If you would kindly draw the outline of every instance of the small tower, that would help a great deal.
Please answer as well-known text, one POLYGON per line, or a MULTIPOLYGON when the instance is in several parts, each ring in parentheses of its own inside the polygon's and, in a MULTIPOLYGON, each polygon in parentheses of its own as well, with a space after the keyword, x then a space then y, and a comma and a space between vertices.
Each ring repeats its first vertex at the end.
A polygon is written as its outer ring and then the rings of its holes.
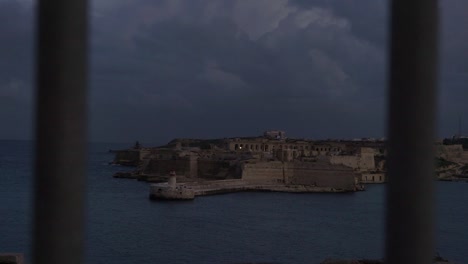
POLYGON ((170 173, 168 183, 169 187, 174 188, 176 187, 176 174, 174 170, 170 171, 170 173))
POLYGON ((458 138, 461 138, 462 136, 462 124, 461 115, 459 115, 458 122, 458 138))
POLYGON ((136 141, 134 147, 134 149, 140 149, 141 147, 140 143, 138 142, 140 141, 136 141))

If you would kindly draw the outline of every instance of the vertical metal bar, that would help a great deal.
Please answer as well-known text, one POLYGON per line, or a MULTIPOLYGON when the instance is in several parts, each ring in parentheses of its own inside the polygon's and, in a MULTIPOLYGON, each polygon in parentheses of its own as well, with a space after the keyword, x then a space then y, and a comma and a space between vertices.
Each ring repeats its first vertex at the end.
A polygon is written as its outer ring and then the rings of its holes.
POLYGON ((36 115, 36 142, 35 181, 33 241, 33 259, 36 264, 75 263, 82 263, 84 231, 86 144, 87 47, 87 0, 39 0, 38 12, 37 74, 36 115))
POLYGON ((388 172, 389 182, 387 199, 387 224, 386 263, 395 264, 409 263, 414 264, 431 264, 434 253, 434 154, 436 99, 437 73, 437 47, 438 13, 436 0, 393 0, 391 6, 391 48, 390 61, 389 124, 388 172))

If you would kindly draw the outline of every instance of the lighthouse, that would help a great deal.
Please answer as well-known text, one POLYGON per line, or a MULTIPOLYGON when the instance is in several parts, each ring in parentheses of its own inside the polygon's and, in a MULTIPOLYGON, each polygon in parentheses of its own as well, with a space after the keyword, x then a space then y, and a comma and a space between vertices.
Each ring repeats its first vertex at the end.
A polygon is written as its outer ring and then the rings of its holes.
POLYGON ((170 171, 170 173, 168 183, 169 187, 174 188, 176 188, 176 174, 174 170, 172 171, 170 171))

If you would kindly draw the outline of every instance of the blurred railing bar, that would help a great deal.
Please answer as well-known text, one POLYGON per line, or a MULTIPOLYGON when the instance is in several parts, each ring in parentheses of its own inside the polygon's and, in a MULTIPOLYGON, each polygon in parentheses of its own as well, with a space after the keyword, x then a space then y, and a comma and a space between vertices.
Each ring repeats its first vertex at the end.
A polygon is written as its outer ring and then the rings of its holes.
POLYGON ((438 23, 438 2, 434 0, 416 0, 412 1, 394 0, 391 3, 391 37, 389 90, 388 149, 388 176, 389 182, 387 198, 386 251, 386 263, 393 264, 409 263, 414 264, 431 264, 434 251, 434 153, 437 75, 438 23))
POLYGON ((86 135, 87 127, 86 115, 87 73, 87 0, 40 0, 38 4, 37 22, 38 22, 36 75, 37 87, 36 95, 35 178, 33 240, 32 258, 35 264, 56 264, 61 263, 74 264, 83 263, 83 255, 85 196, 86 135))

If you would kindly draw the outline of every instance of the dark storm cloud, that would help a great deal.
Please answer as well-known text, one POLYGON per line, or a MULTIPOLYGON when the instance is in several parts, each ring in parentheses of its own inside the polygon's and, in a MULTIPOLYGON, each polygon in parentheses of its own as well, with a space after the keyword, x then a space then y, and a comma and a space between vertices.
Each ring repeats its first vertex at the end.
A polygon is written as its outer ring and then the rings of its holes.
POLYGON ((296 6, 307 9, 319 7, 331 9, 338 15, 349 19, 352 25, 352 33, 377 45, 382 47, 386 46, 387 33, 388 7, 388 1, 382 0, 367 0, 353 1, 331 0, 291 0, 290 5, 296 6))
MULTIPOLYGON (((17 83, 25 80, 25 78, 30 76, 32 52, 31 37, 32 32, 31 17, 30 19, 31 13, 17 2, 0 2, 0 57, 2 58, 0 61, 0 83, 4 85, 12 82, 12 86, 16 86, 15 81, 17 83)), ((2 89, 3 93, 0 94, 5 95, 6 91, 2 89)), ((15 89, 14 87, 10 89, 15 89)))
MULTIPOLYGON (((115 59, 105 55, 110 48, 101 44, 102 50, 95 50, 95 75, 96 93, 134 109, 136 122, 165 137, 178 136, 227 136, 255 134, 269 128, 283 128, 298 136, 324 137, 351 136, 368 133, 379 135, 383 117, 376 116, 375 112, 382 112, 383 52, 370 42, 353 35, 349 21, 334 14, 332 10, 321 8, 310 10, 291 8, 286 1, 263 1, 263 6, 256 4, 241 7, 233 1, 195 1, 196 5, 188 8, 184 5, 167 7, 169 1, 157 3, 162 17, 145 17, 145 10, 149 10, 155 5, 141 0, 134 14, 129 12, 127 4, 113 10, 123 16, 122 9, 126 9, 127 19, 141 22, 122 26, 118 35, 126 46, 115 59), (258 20, 257 16, 247 17, 240 12, 236 13, 239 8, 252 9, 269 9, 273 15, 284 9, 282 16, 265 16, 268 21, 253 29, 245 26, 258 20), (358 131, 369 117, 373 119, 372 125, 367 127, 367 131, 358 131), (103 87, 111 81, 113 93, 103 87), (105 56, 112 60, 104 63, 99 56, 105 56), (366 71, 367 77, 359 71, 366 71)), ((107 41, 103 38, 95 34, 96 42, 107 41)))
MULTIPOLYGON (((292 136, 321 138, 344 137, 384 136, 385 97, 387 2, 382 0, 341 1, 335 0, 257 0, 253 1, 233 0, 135 0, 93 1, 91 21, 91 134, 93 140, 143 141, 161 143, 175 137, 213 137, 255 135, 267 129, 284 129, 292 136)), ((450 114, 465 92, 454 86, 455 81, 466 80, 466 64, 462 60, 466 54, 466 31, 460 32, 465 20, 459 8, 467 5, 462 0, 443 3, 444 28, 450 29, 443 36, 443 90, 441 100, 449 102, 441 112, 442 116, 450 114)), ((2 34, 21 47, 30 32, 29 22, 21 21, 21 14, 9 18, 13 23, 7 27, 0 25, 0 32, 10 29, 14 33, 2 34)), ((17 59, 14 55, 8 59, 14 66, 4 74, 10 87, 31 81, 22 69, 32 58, 17 59)), ((28 10, 11 0, 10 11, 0 16, 5 17, 12 13, 28 10)), ((15 94, 15 89, 2 89, 3 94, 15 94)))
MULTIPOLYGON (((468 1, 456 0, 454 1, 440 1, 440 65, 439 128, 440 135, 448 136, 456 132, 458 121, 458 116, 462 116, 463 123, 468 124, 468 113, 465 102, 468 97, 468 63, 468 29, 466 26, 468 22, 466 15, 468 11, 468 1)), ((387 20, 389 12, 389 2, 381 0, 367 0, 359 1, 359 5, 354 1, 326 0, 291 0, 290 4, 304 8, 313 8, 318 6, 325 7, 332 9, 335 13, 348 19, 352 25, 352 31, 355 35, 365 39, 379 47, 385 51, 387 44, 387 20)), ((468 128, 463 132, 468 135, 468 128)), ((358 74, 354 76, 362 76, 362 74, 358 74)))
POLYGON ((440 117, 440 131, 446 135, 452 135, 458 132, 458 117, 462 117, 463 127, 463 133, 468 136, 468 108, 465 106, 468 99, 468 28, 468 18, 466 15, 468 11, 468 2, 461 0, 456 0, 452 1, 441 1, 441 40, 440 67, 441 71, 440 80, 440 109, 439 113, 440 117))
POLYGON ((31 103, 32 51, 32 14, 30 8, 15 1, 0 2, 0 119, 1 127, 0 138, 30 138, 31 132, 31 103))

